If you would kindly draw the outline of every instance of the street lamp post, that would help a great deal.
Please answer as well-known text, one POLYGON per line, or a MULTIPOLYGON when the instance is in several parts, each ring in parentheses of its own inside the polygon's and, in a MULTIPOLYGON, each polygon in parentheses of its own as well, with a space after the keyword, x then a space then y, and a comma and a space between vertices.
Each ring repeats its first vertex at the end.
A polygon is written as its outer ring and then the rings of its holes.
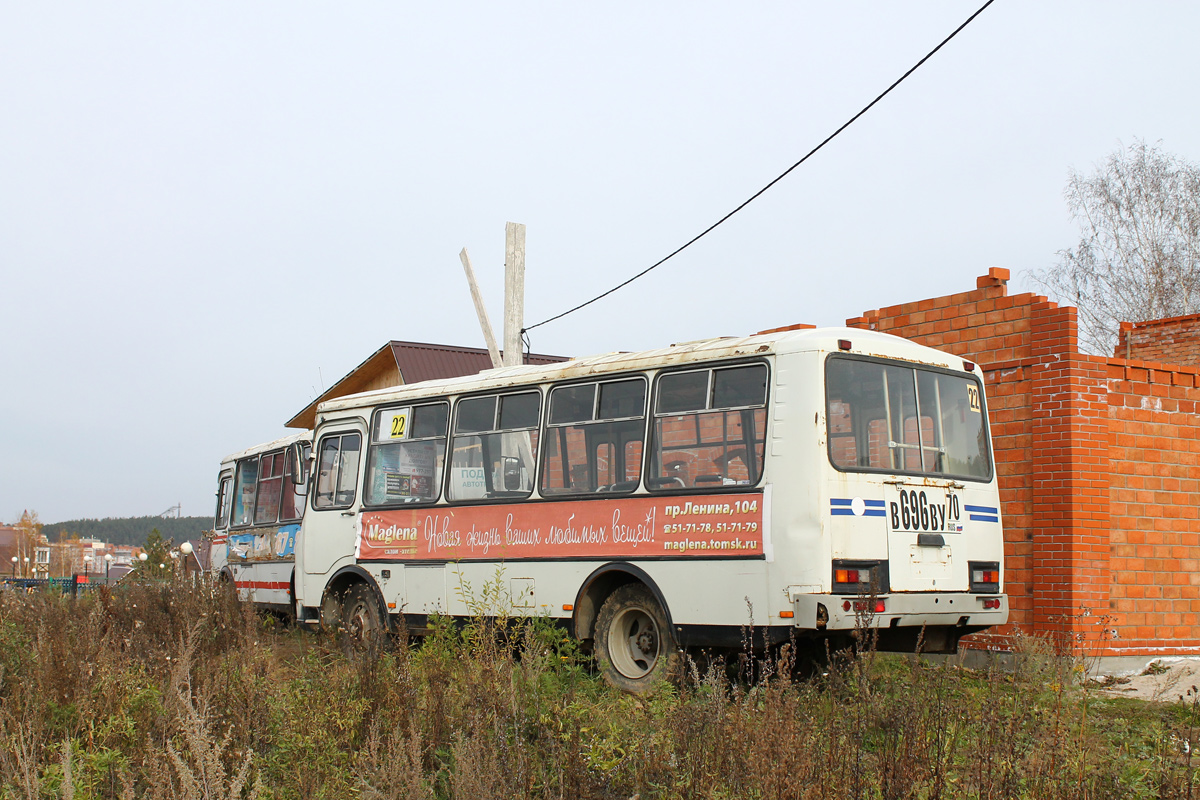
POLYGON ((30 559, 27 555, 24 559, 24 565, 23 576, 28 578, 29 574, 29 567, 30 559))
POLYGON ((109 581, 109 575, 113 557, 111 553, 107 553, 109 554, 105 554, 104 559, 106 563, 106 570, 105 574, 106 580, 106 585, 109 581))
POLYGON ((90 576, 92 557, 91 555, 85 555, 83 558, 85 569, 85 575, 90 576))
POLYGON ((188 559, 192 554, 194 549, 190 541, 184 541, 179 548, 179 552, 181 556, 182 575, 186 577, 191 574, 188 567, 188 559))

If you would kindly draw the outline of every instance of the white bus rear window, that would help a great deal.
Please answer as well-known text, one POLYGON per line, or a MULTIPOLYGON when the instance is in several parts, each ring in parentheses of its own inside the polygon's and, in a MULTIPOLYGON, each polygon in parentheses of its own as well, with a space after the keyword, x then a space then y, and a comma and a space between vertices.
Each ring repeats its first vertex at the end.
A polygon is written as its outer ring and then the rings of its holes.
POLYGON ((826 368, 827 408, 830 462, 839 469, 934 474, 990 481, 992 473, 980 387, 975 379, 929 369, 843 357, 829 358, 826 368))

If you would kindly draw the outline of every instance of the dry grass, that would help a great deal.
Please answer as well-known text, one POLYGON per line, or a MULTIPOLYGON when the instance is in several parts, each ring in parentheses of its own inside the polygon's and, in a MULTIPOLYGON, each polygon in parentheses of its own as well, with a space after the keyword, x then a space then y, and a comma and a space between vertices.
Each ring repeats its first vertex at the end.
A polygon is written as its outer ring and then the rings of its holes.
POLYGON ((458 627, 445 621, 418 647, 399 637, 384 650, 346 659, 335 641, 252 615, 231 597, 185 586, 132 586, 82 599, 0 592, 0 798, 613 798, 1061 798, 1192 797, 1197 777, 1190 757, 1200 717, 1195 699, 1171 705, 1101 698, 1079 684, 1077 666, 1037 639, 1022 640, 1015 672, 976 672, 871 652, 855 660, 838 654, 812 678, 790 679, 795 645, 769 657, 689 662, 685 678, 646 697, 625 696, 602 685, 568 637, 548 622, 489 619, 458 627))

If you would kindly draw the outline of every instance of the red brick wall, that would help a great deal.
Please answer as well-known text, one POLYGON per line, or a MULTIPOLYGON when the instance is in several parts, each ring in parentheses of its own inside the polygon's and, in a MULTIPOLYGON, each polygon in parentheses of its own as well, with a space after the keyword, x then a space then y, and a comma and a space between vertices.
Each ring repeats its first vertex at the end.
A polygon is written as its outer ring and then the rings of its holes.
MULTIPOLYGON (((1027 631, 1060 634, 1066 642, 1108 655, 1200 652, 1200 419, 1200 369, 1079 354, 1076 311, 1028 293, 1007 297, 1008 270, 994 269, 977 281, 977 290, 867 312, 846 324, 895 334, 978 361, 985 377, 1005 525, 1006 589, 1010 597, 1011 623, 1027 631)), ((1200 316, 1156 325, 1123 326, 1123 334, 1184 329, 1183 320, 1195 320, 1200 355, 1200 316)))
POLYGON ((1124 654, 1189 653, 1200 651, 1200 457, 1200 373, 1195 369, 1111 358, 1109 365, 1110 506, 1112 518, 1110 566, 1112 571, 1110 650, 1124 654))
POLYGON ((1115 357, 1181 365, 1200 365, 1200 314, 1152 321, 1135 323, 1122 322, 1120 326, 1119 340, 1114 353, 1115 357))

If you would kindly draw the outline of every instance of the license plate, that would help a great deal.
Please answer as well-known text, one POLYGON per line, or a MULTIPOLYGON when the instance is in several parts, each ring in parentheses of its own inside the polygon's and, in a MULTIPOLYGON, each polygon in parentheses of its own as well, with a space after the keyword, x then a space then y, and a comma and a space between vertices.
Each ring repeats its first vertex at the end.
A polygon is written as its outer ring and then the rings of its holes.
POLYGON ((889 529, 894 532, 923 532, 956 533, 962 532, 962 507, 959 495, 951 489, 923 487, 900 487, 891 496, 888 502, 887 514, 889 529))

